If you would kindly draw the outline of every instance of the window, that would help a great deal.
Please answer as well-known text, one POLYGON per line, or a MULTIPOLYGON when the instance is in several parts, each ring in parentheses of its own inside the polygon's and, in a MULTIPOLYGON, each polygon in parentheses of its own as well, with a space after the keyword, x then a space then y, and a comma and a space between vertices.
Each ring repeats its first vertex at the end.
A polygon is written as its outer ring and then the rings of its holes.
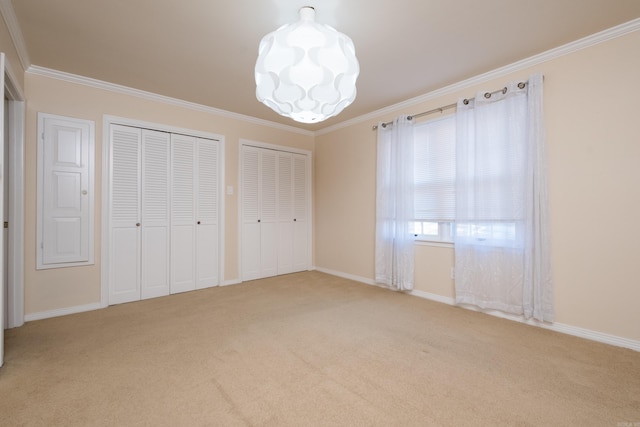
MULTIPOLYGON (((415 220, 412 225, 412 232, 418 240, 446 242, 453 242, 454 235, 493 245, 498 243, 502 246, 512 246, 516 240, 516 233, 522 232, 512 217, 502 217, 491 211, 481 213, 488 222, 455 224, 456 208, 456 125, 455 114, 450 116, 415 125, 414 165, 414 181, 415 189, 414 202, 415 220)), ((488 159, 487 165, 496 165, 485 169, 480 168, 473 173, 474 179, 485 182, 487 188, 508 188, 516 185, 517 169, 521 166, 501 159, 488 159)), ((485 194, 484 199, 491 199, 491 194, 485 194)), ((502 152, 509 153, 510 149, 504 148, 502 152)), ((497 144, 501 139, 497 139, 492 143, 497 144)))
POLYGON ((413 234, 420 240, 453 242, 453 226, 455 215, 455 116, 451 115, 446 117, 426 122, 415 126, 414 165, 414 181, 415 189, 413 234))

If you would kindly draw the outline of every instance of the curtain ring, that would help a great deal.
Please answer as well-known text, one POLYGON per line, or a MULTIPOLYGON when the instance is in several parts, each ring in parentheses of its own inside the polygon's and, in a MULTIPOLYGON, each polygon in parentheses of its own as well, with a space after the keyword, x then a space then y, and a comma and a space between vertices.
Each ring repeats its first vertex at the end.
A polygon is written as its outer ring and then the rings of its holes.
POLYGON ((491 98, 491 93, 489 92, 485 92, 484 97, 487 99, 491 98))
POLYGON ((383 123, 381 124, 382 128, 386 128, 387 127, 386 123, 383 123))
POLYGON ((520 82, 519 84, 518 82, 518 87, 519 89, 523 89, 525 87, 525 83, 524 82, 520 82))
POLYGON ((468 105, 469 104, 469 100, 468 99, 464 99, 463 102, 464 105, 468 105))
POLYGON ((507 92, 507 87, 505 86, 502 91, 502 94, 506 94, 507 92))

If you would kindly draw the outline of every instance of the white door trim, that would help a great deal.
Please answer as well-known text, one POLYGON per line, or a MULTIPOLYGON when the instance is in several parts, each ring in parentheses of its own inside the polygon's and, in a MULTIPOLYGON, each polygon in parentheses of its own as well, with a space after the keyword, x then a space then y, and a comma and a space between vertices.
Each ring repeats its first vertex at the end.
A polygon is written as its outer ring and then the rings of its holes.
POLYGON ((104 115, 102 129, 103 133, 102 144, 102 174, 101 241, 101 299, 100 306, 104 308, 109 305, 109 250, 110 246, 109 237, 110 226, 109 221, 109 207, 110 177, 106 175, 110 169, 109 151, 111 145, 109 132, 111 124, 115 124, 197 137, 219 141, 219 171, 220 175, 219 190, 220 197, 219 214, 219 261, 220 265, 219 272, 219 283, 224 284, 224 250, 225 199, 224 195, 225 181, 225 139, 223 135, 138 120, 109 115, 104 115))
POLYGON ((25 99, 23 93, 8 61, 5 56, 4 70, 0 70, 4 75, 4 94, 9 100, 9 149, 7 154, 9 162, 9 202, 8 259, 8 328, 21 327, 24 323, 24 174, 24 155, 25 99))

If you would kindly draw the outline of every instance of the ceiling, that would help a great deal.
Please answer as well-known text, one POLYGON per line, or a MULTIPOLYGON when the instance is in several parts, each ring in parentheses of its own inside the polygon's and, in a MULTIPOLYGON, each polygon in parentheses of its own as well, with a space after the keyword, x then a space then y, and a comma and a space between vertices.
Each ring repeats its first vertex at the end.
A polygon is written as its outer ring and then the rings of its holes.
POLYGON ((640 1, 636 0, 394 0, 42 0, 11 0, 22 31, 31 64, 134 88, 245 115, 314 131, 397 103, 498 68, 640 17, 640 1), (261 38, 281 25, 297 20, 299 8, 306 5, 316 7, 316 21, 330 25, 352 38, 360 65, 356 101, 338 116, 317 124, 305 125, 280 116, 255 99, 254 67, 261 38))

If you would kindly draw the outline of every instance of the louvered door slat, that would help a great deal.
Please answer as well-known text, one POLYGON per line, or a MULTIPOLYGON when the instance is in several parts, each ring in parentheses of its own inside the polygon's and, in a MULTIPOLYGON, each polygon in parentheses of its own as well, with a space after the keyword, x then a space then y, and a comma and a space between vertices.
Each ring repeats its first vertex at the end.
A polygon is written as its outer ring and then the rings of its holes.
POLYGON ((195 138, 178 135, 172 135, 172 208, 171 212, 173 224, 184 223, 192 223, 194 219, 194 194, 193 190, 194 176, 194 160, 195 138))
POLYGON ((276 156, 276 152, 271 150, 263 150, 261 154, 260 171, 261 178, 260 185, 260 219, 262 223, 267 222, 274 222, 277 218, 277 199, 276 194, 277 184, 276 156))
POLYGON ((291 179, 292 169, 291 154, 287 153, 278 153, 278 217, 279 221, 292 221, 293 217, 292 183, 292 177, 291 179))
POLYGON ((244 223, 257 223, 259 216, 259 150, 244 146, 242 156, 242 214, 244 223))
POLYGON ((140 215, 140 130, 119 126, 113 126, 111 138, 111 161, 112 168, 111 175, 111 220, 116 223, 129 223, 133 225, 139 221, 140 215))
POLYGON ((163 224, 167 224, 169 216, 169 134, 162 132, 144 130, 142 151, 143 159, 143 176, 142 207, 144 223, 151 222, 163 224))
POLYGON ((294 218, 298 221, 307 221, 307 199, 306 176, 306 156, 296 155, 293 157, 294 185, 293 183, 294 191, 294 218))
POLYGON ((203 223, 212 224, 217 223, 218 213, 218 141, 203 139, 198 139, 198 190, 197 195, 198 209, 197 220, 203 223))

